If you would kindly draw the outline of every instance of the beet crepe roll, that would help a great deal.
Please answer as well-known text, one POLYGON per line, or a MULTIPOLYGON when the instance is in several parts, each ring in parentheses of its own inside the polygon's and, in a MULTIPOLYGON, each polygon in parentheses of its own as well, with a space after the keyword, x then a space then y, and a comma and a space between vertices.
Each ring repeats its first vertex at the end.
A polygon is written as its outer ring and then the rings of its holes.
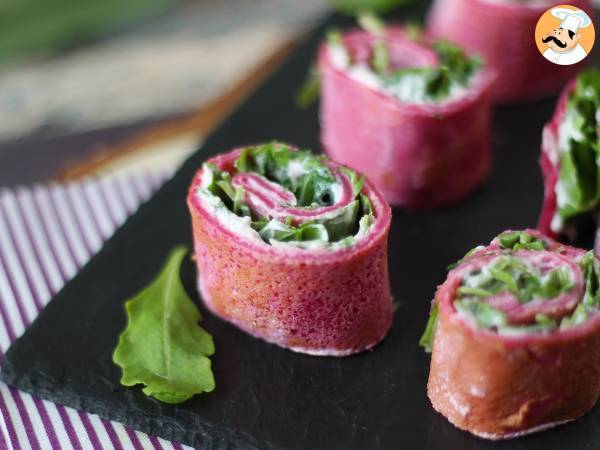
POLYGON ((427 391, 433 407, 456 426, 484 438, 495 439, 511 438, 557 425, 577 418, 591 409, 597 401, 600 390, 600 264, 594 253, 563 245, 533 230, 503 232, 488 247, 478 246, 470 252, 449 272, 446 280, 437 290, 429 322, 421 342, 432 354, 427 391))
POLYGON ((600 205, 600 152, 598 128, 598 122, 600 103, 600 71, 596 69, 588 69, 567 85, 558 101, 554 115, 543 131, 542 148, 540 160, 545 186, 544 201, 538 227, 544 233, 552 237, 558 237, 575 241, 584 241, 593 236, 598 217, 598 209, 600 205))
POLYGON ((374 184, 378 186, 390 203, 412 209, 427 209, 449 205, 462 199, 478 187, 486 179, 491 167, 489 90, 492 79, 483 72, 483 63, 479 58, 470 56, 449 42, 432 40, 413 27, 406 28, 386 26, 374 20, 362 20, 365 29, 341 34, 332 32, 320 48, 319 69, 321 80, 321 105, 322 145, 332 158, 365 173, 374 184))
MULTIPOLYGON (((481 55, 496 72, 497 78, 493 89, 494 99, 501 103, 522 102, 557 93, 567 80, 573 76, 582 68, 583 62, 571 65, 558 65, 551 63, 540 54, 534 41, 534 32, 540 16, 558 2, 551 0, 435 0, 428 16, 427 31, 434 36, 454 41, 465 48, 481 55)), ((590 0, 572 0, 568 4, 590 12, 590 0)))
POLYGON ((377 189, 352 170, 305 150, 300 151, 282 143, 268 143, 238 149, 208 160, 195 176, 189 192, 188 205, 192 216, 193 232, 198 269, 198 285, 204 303, 217 315, 255 336, 295 351, 317 355, 344 356, 371 348, 385 336, 392 322, 392 301, 389 284, 387 260, 387 241, 391 218, 389 207, 377 189))

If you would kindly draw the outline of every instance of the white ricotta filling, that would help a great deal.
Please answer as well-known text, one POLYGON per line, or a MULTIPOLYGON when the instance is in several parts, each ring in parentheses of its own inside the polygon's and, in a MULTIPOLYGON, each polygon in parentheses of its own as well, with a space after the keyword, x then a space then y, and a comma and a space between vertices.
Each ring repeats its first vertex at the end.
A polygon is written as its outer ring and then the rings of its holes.
POLYGON ((294 160, 290 161, 287 168, 287 175, 292 181, 295 184, 297 181, 303 174, 305 170, 305 163, 306 159, 300 160, 302 161, 294 160))

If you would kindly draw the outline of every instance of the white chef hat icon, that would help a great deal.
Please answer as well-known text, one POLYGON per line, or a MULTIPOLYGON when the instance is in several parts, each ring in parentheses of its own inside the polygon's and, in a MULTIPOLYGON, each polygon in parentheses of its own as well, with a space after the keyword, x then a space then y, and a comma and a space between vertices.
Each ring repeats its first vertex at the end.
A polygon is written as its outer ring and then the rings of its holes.
POLYGON ((555 8, 551 10, 551 14, 561 20, 560 28, 566 29, 576 33, 580 28, 584 28, 588 27, 591 23, 591 19, 584 11, 580 10, 573 10, 565 8, 555 8))

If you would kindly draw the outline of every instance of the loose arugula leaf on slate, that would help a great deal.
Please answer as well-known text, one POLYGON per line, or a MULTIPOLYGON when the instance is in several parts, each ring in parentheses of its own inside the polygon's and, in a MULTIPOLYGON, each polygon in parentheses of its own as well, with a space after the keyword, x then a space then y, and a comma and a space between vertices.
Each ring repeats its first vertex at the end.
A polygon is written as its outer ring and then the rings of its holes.
POLYGON ((214 343, 211 335, 197 324, 202 318, 197 308, 187 295, 181 283, 179 275, 180 265, 187 252, 186 247, 178 246, 170 254, 166 263, 155 280, 125 304, 128 318, 127 326, 120 336, 118 344, 113 355, 113 362, 122 368, 121 383, 126 386, 144 384, 143 393, 166 403, 180 403, 201 392, 210 392, 216 387, 209 358, 214 352, 214 343))

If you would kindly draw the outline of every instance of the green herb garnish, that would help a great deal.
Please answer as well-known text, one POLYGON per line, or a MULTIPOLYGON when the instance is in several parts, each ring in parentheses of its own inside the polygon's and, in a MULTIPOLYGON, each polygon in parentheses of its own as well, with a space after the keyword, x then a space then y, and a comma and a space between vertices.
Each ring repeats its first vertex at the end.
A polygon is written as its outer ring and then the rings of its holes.
POLYGON ((113 355, 113 362, 122 368, 121 384, 128 386, 144 384, 143 393, 166 403, 180 403, 201 392, 210 392, 216 387, 209 357, 215 352, 212 336, 197 324, 201 321, 201 316, 197 308, 187 295, 181 283, 179 275, 180 265, 187 251, 184 247, 177 247, 171 252, 165 265, 155 280, 125 304, 128 320, 127 326, 120 336, 118 344, 113 355))

